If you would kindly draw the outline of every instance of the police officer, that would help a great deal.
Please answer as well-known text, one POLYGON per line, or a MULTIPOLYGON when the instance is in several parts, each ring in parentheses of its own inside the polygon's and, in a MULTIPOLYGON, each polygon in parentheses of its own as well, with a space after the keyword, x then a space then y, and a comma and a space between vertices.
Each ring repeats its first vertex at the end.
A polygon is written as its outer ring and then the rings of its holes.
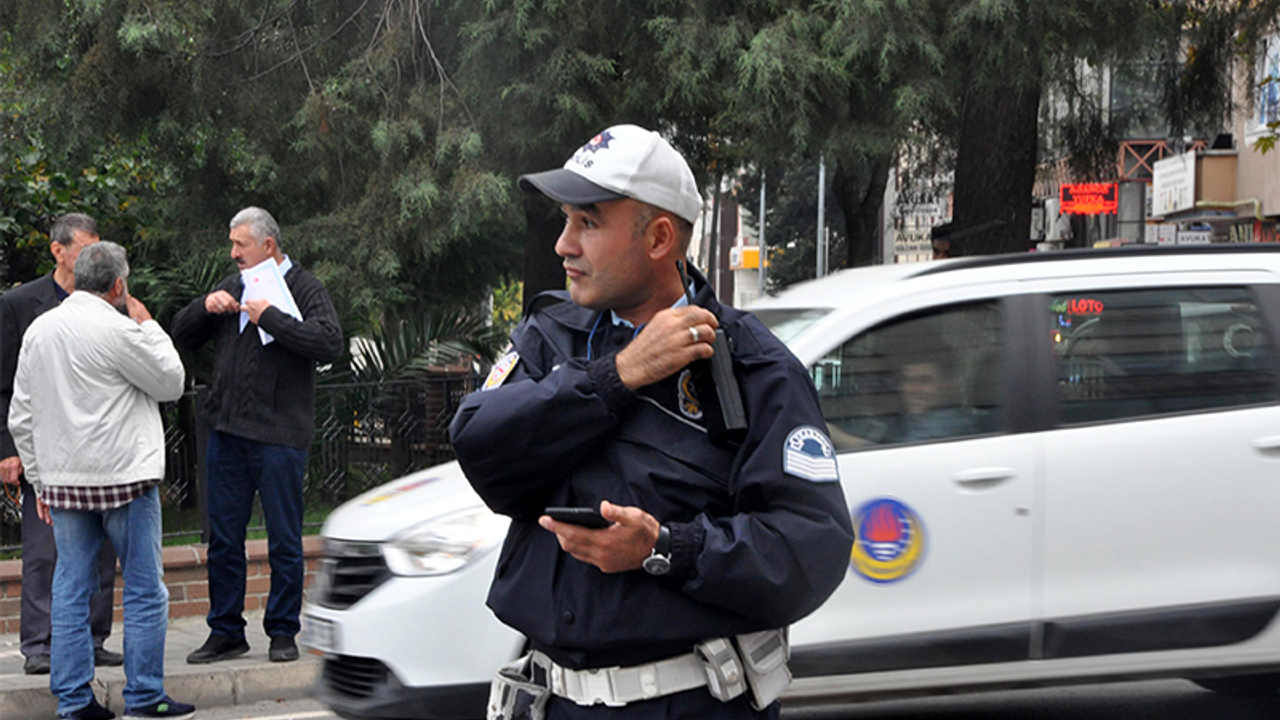
MULTIPOLYGON (((605 129, 575 153, 562 169, 520 177, 521 188, 559 201, 567 222, 557 244, 571 288, 542 296, 511 338, 512 348, 495 366, 482 390, 466 397, 451 427, 455 451, 473 486, 492 509, 513 518, 487 602, 499 618, 528 637, 533 653, 523 666, 530 683, 550 690, 535 702, 547 718, 626 717, 738 718, 778 716, 774 693, 745 689, 741 671, 753 655, 778 673, 778 630, 814 611, 844 578, 853 536, 832 447, 808 372, 756 318, 718 303, 702 274, 692 271, 689 286, 680 270, 702 202, 687 162, 660 135, 630 124, 605 129), (733 366, 749 423, 745 435, 727 441, 708 432, 708 397, 699 396, 693 377, 699 362, 711 358, 717 328, 731 340, 733 366), (551 518, 543 511, 552 505, 596 509, 609 525, 593 528, 551 518)), ((528 708, 493 708, 490 717, 519 715, 528 708)))

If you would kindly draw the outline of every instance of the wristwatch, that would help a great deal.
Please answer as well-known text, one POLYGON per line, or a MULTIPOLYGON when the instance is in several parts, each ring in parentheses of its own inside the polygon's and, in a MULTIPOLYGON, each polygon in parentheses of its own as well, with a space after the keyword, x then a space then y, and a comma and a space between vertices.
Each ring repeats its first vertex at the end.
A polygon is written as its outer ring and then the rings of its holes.
POLYGON ((668 573, 671 567, 671 537, 669 529, 664 525, 659 528, 659 536, 649 556, 643 561, 643 569, 650 574, 659 576, 668 573))

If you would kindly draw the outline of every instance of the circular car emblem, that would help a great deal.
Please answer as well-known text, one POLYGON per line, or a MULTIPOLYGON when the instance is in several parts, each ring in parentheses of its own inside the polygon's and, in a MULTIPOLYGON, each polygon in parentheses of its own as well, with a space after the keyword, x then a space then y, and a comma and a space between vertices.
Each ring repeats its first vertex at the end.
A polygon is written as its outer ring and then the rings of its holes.
POLYGON ((857 535, 851 555, 851 567, 859 575, 872 582, 882 584, 895 582, 908 576, 917 568, 924 555, 926 539, 924 524, 916 513, 904 503, 891 498, 876 498, 862 505, 853 515, 853 524, 857 535))

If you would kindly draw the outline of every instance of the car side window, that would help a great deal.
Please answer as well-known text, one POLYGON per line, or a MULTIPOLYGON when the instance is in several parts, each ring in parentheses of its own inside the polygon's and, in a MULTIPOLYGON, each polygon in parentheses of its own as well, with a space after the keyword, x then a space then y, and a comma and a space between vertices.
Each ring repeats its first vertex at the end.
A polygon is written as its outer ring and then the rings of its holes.
POLYGON ((811 368, 831 438, 839 450, 943 440, 997 432, 1003 429, 999 380, 1000 312, 996 302, 981 302, 922 312, 882 324, 843 343, 811 368))
POLYGON ((1074 293, 1051 297, 1049 303, 1061 425, 1076 424, 1277 401, 1274 348, 1268 330, 1248 287, 1148 289, 1074 293))

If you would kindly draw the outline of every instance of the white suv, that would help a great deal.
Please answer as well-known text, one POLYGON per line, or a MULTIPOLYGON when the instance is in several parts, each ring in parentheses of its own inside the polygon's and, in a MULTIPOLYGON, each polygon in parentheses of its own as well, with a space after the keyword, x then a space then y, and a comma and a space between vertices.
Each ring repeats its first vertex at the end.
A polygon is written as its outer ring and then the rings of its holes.
MULTIPOLYGON (((792 628, 794 682, 783 700, 788 706, 886 695, 1157 676, 1186 677, 1223 692, 1274 692, 1280 682, 1280 453, 1280 246, 1204 246, 1193 248, 1136 248, 968 259, 847 271, 793 288, 752 308, 811 370, 841 463, 841 476, 858 538, 844 582, 822 608, 792 628)), ((347 718, 480 718, 492 671, 521 652, 523 639, 495 619, 483 603, 507 521, 482 507, 455 463, 414 474, 355 499, 333 513, 325 526, 325 579, 304 610, 305 642, 326 655, 319 697, 347 718)))

